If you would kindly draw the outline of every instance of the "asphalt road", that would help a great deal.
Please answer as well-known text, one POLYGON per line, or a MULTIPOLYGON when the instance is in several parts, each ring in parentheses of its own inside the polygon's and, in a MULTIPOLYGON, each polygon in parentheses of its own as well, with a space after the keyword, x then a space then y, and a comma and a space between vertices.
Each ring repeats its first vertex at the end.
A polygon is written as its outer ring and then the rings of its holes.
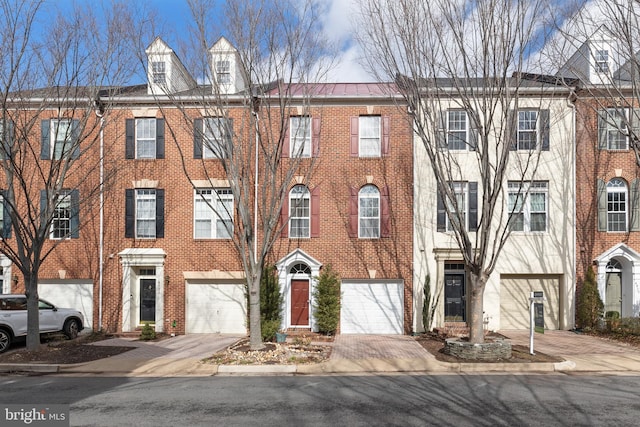
POLYGON ((640 418, 640 377, 600 376, 570 376, 553 374, 543 375, 327 376, 155 378, 58 377, 54 376, 30 377, 0 377, 0 405, 38 403, 70 405, 70 422, 72 426, 261 426, 426 426, 597 426, 602 425, 637 426, 640 418))

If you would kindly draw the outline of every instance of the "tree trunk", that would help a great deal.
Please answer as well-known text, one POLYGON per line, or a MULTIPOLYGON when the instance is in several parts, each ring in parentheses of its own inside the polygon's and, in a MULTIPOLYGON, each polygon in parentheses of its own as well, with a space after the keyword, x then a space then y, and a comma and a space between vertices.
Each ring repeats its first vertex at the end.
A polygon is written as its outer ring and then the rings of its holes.
POLYGON ((36 275, 30 274, 32 275, 24 275, 25 286, 27 299, 27 332, 26 347, 28 351, 34 351, 38 349, 40 345, 39 320, 39 299, 37 285, 38 280, 36 275))
POLYGON ((250 340, 250 346, 251 350, 259 350, 265 347, 262 341, 261 328, 260 292, 260 275, 252 275, 251 279, 248 284, 249 294, 249 310, 250 314, 249 318, 250 340))
POLYGON ((468 322, 470 328, 469 331, 469 342, 475 344, 484 343, 484 317, 483 302, 484 290, 488 277, 482 273, 479 275, 472 273, 470 275, 471 288, 470 313, 470 318, 468 322))

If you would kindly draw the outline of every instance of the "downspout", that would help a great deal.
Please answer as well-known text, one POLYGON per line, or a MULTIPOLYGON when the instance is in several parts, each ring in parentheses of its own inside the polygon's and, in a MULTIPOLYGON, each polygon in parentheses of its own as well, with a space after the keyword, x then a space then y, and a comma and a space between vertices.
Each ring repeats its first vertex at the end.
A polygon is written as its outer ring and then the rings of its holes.
POLYGON ((571 108, 572 116, 572 123, 571 127, 572 131, 572 153, 573 157, 572 161, 573 175, 572 185, 573 199, 573 219, 574 223, 572 227, 574 253, 572 266, 573 270, 573 303, 572 314, 570 322, 571 325, 564 325, 566 329, 569 326, 575 328, 577 277, 577 250, 580 250, 576 247, 577 243, 576 217, 577 213, 577 199, 576 195, 577 187, 577 155, 576 120, 576 109, 575 102, 577 98, 575 87, 571 87, 571 91, 567 99, 567 105, 571 108))
POLYGON ((94 103, 96 108, 95 113, 100 120, 99 141, 99 154, 100 158, 99 163, 99 200, 100 204, 99 209, 99 290, 98 325, 98 331, 102 331, 103 305, 104 255, 104 126, 105 122, 104 115, 104 109, 98 97, 94 103))

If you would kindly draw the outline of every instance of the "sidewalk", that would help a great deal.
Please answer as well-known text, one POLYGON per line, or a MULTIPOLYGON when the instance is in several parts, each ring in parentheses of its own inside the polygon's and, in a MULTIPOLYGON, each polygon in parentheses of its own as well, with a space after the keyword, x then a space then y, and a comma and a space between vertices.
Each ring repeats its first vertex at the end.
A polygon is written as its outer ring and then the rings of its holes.
MULTIPOLYGON (((562 357, 566 361, 558 363, 448 363, 439 361, 410 336, 396 335, 389 336, 369 335, 338 335, 333 344, 333 350, 330 359, 319 364, 299 365, 216 365, 200 363, 200 360, 226 348, 242 337, 210 334, 185 335, 158 342, 147 343, 125 338, 119 338, 102 341, 93 345, 131 346, 136 348, 116 356, 87 363, 71 365, 0 365, 0 372, 29 372, 77 375, 127 376, 146 377, 234 375, 350 374, 406 372, 421 373, 468 373, 501 372, 510 373, 545 372, 625 374, 640 374, 640 349, 623 344, 565 331, 547 331, 534 336, 534 351, 562 357)), ((529 347, 529 331, 500 331, 514 343, 529 347)))

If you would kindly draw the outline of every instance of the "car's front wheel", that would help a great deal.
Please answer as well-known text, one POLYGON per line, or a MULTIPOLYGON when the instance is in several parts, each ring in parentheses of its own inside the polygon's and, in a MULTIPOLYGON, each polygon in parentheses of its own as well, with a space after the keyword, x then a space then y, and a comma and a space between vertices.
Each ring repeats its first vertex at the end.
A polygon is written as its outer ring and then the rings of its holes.
POLYGON ((2 353, 8 349, 10 347, 11 343, 11 334, 7 331, 3 329, 0 329, 0 353, 2 353))
POLYGON ((79 321, 76 319, 68 319, 65 323, 64 325, 63 332, 69 339, 73 339, 77 337, 79 332, 80 327, 79 326, 79 321))

